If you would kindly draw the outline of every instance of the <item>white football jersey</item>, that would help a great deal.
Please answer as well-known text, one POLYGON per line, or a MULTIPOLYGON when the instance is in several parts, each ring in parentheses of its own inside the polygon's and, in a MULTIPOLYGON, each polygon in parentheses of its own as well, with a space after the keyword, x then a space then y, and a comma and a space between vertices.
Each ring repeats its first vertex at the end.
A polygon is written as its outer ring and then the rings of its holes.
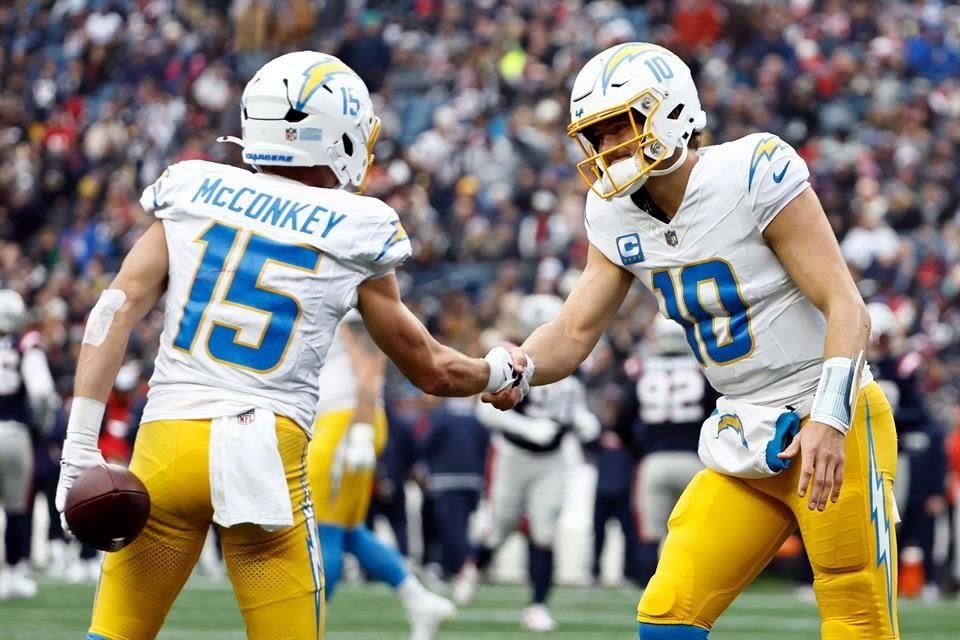
POLYGON ((410 256, 410 244, 395 212, 381 201, 338 190, 315 188, 281 177, 205 161, 187 161, 172 165, 142 196, 141 205, 163 222, 169 257, 169 275, 164 310, 164 326, 143 420, 209 418, 240 413, 252 408, 262 408, 292 419, 310 433, 318 397, 318 377, 339 320, 356 302, 356 288, 364 280, 388 274, 410 256))
MULTIPOLYGON (((656 296, 661 313, 684 327, 688 343, 714 389, 732 399, 771 407, 802 406, 815 392, 821 371, 826 325, 824 316, 800 291, 764 239, 763 230, 787 204, 808 187, 809 169, 797 152, 773 134, 759 132, 725 144, 704 148, 692 171, 681 206, 669 224, 652 217, 627 197, 605 201, 590 192, 586 207, 586 226, 589 240, 611 261, 634 274, 656 296)), ((869 370, 865 368, 861 383, 870 381, 869 370)))
POLYGON ((318 377, 318 400, 316 410, 317 417, 336 411, 347 410, 355 410, 357 402, 357 381, 349 353, 339 332, 348 329, 344 328, 337 331, 328 352, 326 362, 318 377))

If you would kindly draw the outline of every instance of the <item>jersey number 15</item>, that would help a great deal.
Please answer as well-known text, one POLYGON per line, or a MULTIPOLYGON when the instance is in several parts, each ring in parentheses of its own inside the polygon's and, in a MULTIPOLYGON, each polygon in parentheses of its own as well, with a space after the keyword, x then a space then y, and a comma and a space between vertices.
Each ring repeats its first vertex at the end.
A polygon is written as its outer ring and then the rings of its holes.
POLYGON ((212 321, 206 338, 206 349, 211 358, 221 363, 261 373, 271 372, 281 364, 302 312, 299 301, 295 297, 262 284, 261 280, 266 267, 273 264, 308 273, 316 273, 321 257, 320 251, 312 247, 279 243, 251 232, 244 243, 246 233, 237 228, 215 222, 194 241, 204 245, 204 251, 192 284, 173 345, 179 350, 190 353, 205 323, 206 312, 223 278, 229 278, 219 304, 242 308, 266 317, 265 326, 257 343, 246 343, 239 338, 243 327, 219 321, 212 321), (226 273, 224 268, 238 244, 241 253, 233 273, 226 273))

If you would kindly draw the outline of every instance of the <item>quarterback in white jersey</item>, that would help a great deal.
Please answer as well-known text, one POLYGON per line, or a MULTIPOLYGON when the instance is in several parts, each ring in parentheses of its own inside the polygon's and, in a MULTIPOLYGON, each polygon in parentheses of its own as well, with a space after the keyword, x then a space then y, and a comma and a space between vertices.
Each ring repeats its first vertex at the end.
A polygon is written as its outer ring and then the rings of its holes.
POLYGON ((211 522, 220 527, 225 560, 250 638, 319 638, 324 630, 323 578, 305 460, 318 397, 318 377, 339 320, 352 307, 357 307, 373 340, 422 390, 440 395, 469 395, 525 383, 529 376, 515 377, 505 349, 486 361, 465 356, 436 342, 400 299, 394 269, 410 256, 410 244, 395 212, 380 201, 360 195, 370 167, 380 123, 363 80, 336 57, 304 50, 268 62, 248 83, 241 99, 243 139, 222 138, 243 146, 243 159, 255 171, 195 160, 173 165, 144 193, 140 204, 157 219, 138 241, 89 316, 81 349, 56 501, 61 512, 73 482, 86 469, 104 463, 96 444, 107 398, 133 327, 164 296, 164 326, 148 399, 130 467, 152 496, 150 517, 141 535, 104 561, 88 639, 153 638, 196 561, 211 522))
MULTIPOLYGON (((586 155, 577 168, 589 186, 585 220, 590 246, 586 268, 558 317, 538 329, 513 354, 517 369, 536 363, 533 385, 548 384, 569 374, 588 355, 620 307, 634 279, 639 279, 657 298, 661 314, 682 326, 689 346, 713 386, 723 395, 701 429, 698 453, 707 468, 695 477, 672 512, 659 566, 637 609, 641 640, 703 640, 718 616, 767 564, 785 537, 799 526, 813 567, 824 640, 891 640, 899 637, 896 609, 896 566, 891 489, 896 465, 896 434, 889 405, 862 360, 871 322, 822 208, 810 185, 806 162, 775 134, 761 133, 698 150, 706 121, 688 65, 667 49, 647 43, 626 43, 601 52, 585 65, 572 87, 570 133, 586 155)), ((510 408, 523 396, 520 388, 484 396, 498 408, 510 408)))

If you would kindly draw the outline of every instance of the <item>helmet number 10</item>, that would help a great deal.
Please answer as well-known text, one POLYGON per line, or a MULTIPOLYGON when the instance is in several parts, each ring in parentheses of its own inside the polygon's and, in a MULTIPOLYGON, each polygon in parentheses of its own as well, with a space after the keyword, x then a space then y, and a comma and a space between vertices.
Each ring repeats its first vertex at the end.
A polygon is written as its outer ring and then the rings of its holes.
POLYGON ((675 75, 672 70, 664 58, 658 55, 651 58, 645 61, 645 64, 654 76, 658 83, 671 78, 675 75))

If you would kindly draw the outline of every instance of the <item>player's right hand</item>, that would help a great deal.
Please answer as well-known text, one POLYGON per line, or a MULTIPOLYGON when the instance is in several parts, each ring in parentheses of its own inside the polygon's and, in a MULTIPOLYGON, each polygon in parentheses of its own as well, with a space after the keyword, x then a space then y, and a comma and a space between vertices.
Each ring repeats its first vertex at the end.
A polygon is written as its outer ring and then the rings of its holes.
POLYGON ((801 471, 797 491, 799 497, 805 498, 809 489, 808 509, 812 510, 825 511, 828 499, 835 504, 838 500, 844 476, 845 448, 845 435, 833 427, 810 419, 787 448, 776 456, 781 459, 790 459, 800 455, 801 461, 801 471))
POLYGON ((84 443, 73 441, 68 437, 64 444, 60 464, 60 472, 55 497, 55 505, 60 515, 62 526, 65 532, 69 533, 64 513, 67 495, 74 482, 87 469, 106 463, 98 447, 84 443))
POLYGON ((498 369, 503 370, 502 376, 513 381, 505 380, 503 386, 495 390, 489 390, 481 395, 481 400, 491 404, 498 409, 506 411, 513 408, 522 401, 528 392, 535 368, 533 360, 518 347, 513 347, 508 351, 503 347, 495 347, 485 357, 492 369, 491 380, 498 369))

